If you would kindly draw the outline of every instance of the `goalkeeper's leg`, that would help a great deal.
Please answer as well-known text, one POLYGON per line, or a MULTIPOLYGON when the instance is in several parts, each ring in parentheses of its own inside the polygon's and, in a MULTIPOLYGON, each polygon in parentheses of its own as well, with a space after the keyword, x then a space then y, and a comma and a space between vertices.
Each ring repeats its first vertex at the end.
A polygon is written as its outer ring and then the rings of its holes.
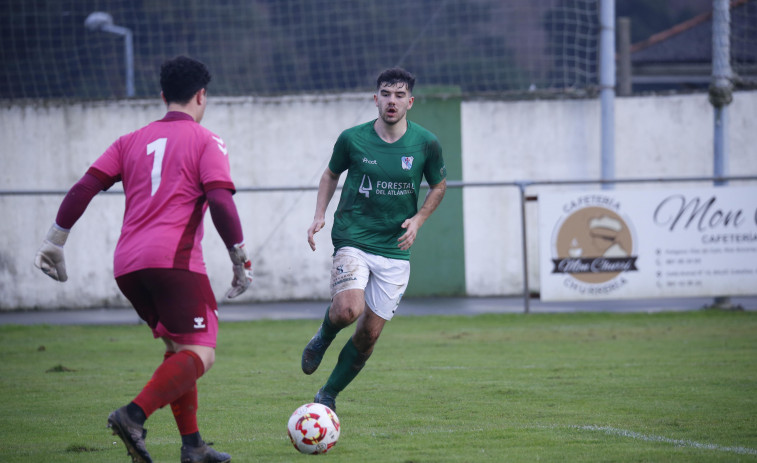
POLYGON ((142 390, 132 402, 111 414, 109 424, 121 437, 134 461, 151 462, 144 443, 144 422, 158 409, 170 403, 182 437, 183 447, 202 450, 208 454, 197 429, 196 417, 197 407, 196 381, 210 369, 215 360, 215 347, 218 326, 215 301, 207 276, 191 272, 168 269, 146 269, 117 277, 119 287, 140 315, 152 329, 154 336, 162 338, 167 348, 164 360, 142 390))

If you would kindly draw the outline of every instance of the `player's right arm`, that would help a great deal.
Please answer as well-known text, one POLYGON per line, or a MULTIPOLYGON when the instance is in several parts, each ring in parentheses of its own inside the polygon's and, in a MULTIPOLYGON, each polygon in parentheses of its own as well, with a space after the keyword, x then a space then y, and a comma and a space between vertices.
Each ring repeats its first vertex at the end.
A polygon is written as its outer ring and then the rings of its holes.
POLYGON ((67 281, 67 275, 63 248, 71 228, 84 212, 91 201, 99 192, 108 187, 97 177, 90 170, 71 188, 63 200, 59 208, 55 223, 50 228, 44 240, 35 257, 34 265, 53 279, 63 282, 67 281))
POLYGON ((339 174, 334 173, 328 166, 324 171, 320 179, 315 212, 313 221, 308 230, 308 242, 312 250, 315 251, 316 246, 313 236, 325 226, 325 218, 326 210, 333 196, 338 184, 339 174))

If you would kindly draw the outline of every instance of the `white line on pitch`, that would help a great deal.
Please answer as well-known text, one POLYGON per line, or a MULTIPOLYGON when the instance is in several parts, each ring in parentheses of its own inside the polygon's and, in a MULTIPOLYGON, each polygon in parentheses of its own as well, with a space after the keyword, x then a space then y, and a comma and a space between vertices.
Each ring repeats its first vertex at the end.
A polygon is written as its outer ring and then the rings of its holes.
POLYGON ((757 449, 742 447, 727 447, 714 444, 703 443, 687 440, 672 439, 660 436, 647 435, 627 430, 604 426, 597 426, 593 425, 583 426, 571 425, 570 427, 582 430, 597 431, 607 434, 613 435, 651 442, 658 442, 672 444, 677 446, 736 453, 746 455, 757 455, 757 449))

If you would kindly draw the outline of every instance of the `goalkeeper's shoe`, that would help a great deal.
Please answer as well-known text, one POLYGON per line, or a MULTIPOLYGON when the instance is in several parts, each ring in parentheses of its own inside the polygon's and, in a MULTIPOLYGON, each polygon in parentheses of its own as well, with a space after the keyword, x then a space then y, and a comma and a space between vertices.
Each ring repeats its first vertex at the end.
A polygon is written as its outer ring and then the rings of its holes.
POLYGON ((108 418, 108 427, 112 429, 114 435, 118 435, 125 444, 128 454, 131 458, 133 463, 152 463, 152 459, 146 449, 144 440, 147 432, 143 427, 130 419, 126 411, 126 405, 110 414, 108 418))
POLYGON ((231 461, 231 456, 226 453, 219 452, 211 447, 212 443, 208 444, 208 443, 203 442, 200 446, 196 447, 184 446, 181 447, 181 463, 226 463, 231 461))
POLYGON ((332 341, 326 341, 320 336, 320 329, 312 338, 304 349, 302 354, 301 365, 302 370, 304 373, 309 375, 316 371, 322 360, 325 352, 330 345, 332 341))
POLYGON ((323 388, 321 388, 314 397, 314 402, 319 403, 328 407, 333 411, 336 412, 336 408, 335 403, 336 396, 329 393, 323 388))

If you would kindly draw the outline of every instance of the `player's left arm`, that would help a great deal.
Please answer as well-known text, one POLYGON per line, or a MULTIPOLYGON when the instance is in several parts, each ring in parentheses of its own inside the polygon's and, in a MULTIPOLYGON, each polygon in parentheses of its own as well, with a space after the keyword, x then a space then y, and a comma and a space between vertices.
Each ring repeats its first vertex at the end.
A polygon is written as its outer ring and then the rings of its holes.
POLYGON ((405 220, 401 226, 406 231, 398 239, 398 245, 400 249, 405 250, 409 249, 413 244, 417 236, 418 231, 420 228, 436 209, 441 202, 446 192, 446 179, 442 179, 442 181, 434 185, 430 185, 430 189, 426 197, 422 206, 415 215, 405 220))
POLYGON ((225 293, 225 299, 232 299, 242 294, 250 287, 252 280, 252 264, 247 254, 240 220, 237 209, 232 197, 236 190, 231 179, 228 150, 222 139, 209 131, 206 143, 200 158, 199 172, 214 225, 227 248, 232 264, 233 276, 231 286, 225 293))
POLYGON ((245 246, 241 224, 237 209, 232 197, 232 191, 226 188, 213 188, 206 192, 210 213, 215 227, 227 247, 232 263, 233 277, 230 289, 226 291, 225 298, 231 299, 245 292, 252 283, 252 264, 248 257, 245 246))

